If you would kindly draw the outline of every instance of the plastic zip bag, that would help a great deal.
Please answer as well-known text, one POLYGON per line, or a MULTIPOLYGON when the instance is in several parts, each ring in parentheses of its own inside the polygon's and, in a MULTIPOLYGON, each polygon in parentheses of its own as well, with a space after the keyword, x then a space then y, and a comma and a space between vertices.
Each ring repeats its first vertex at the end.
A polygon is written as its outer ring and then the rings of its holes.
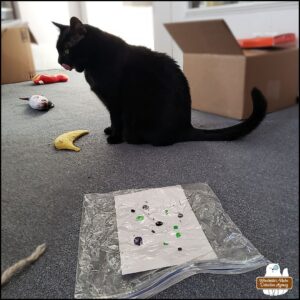
POLYGON ((188 200, 211 246, 219 259, 211 261, 203 261, 200 257, 180 265, 125 275, 121 275, 121 268, 114 196, 142 191, 147 189, 133 189, 101 194, 86 194, 84 198, 79 243, 78 258, 75 289, 75 298, 148 298, 177 283, 188 277, 199 273, 232 274, 244 273, 267 265, 270 261, 263 257, 250 241, 245 238, 223 209, 219 200, 208 185, 203 183, 181 185, 188 200))

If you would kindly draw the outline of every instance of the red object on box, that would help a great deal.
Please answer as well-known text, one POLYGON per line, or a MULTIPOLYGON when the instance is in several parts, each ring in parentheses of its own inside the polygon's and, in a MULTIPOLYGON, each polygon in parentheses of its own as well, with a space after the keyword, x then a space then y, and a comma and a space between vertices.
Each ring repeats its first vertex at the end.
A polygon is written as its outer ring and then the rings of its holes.
POLYGON ((296 43, 296 37, 294 33, 286 33, 288 34, 283 34, 275 36, 258 37, 254 38, 244 39, 238 39, 239 45, 243 48, 255 48, 276 47, 287 47, 294 46, 296 43))
POLYGON ((60 82, 65 82, 69 79, 67 75, 63 74, 50 75, 42 74, 36 74, 32 79, 32 81, 36 84, 44 84, 60 82))

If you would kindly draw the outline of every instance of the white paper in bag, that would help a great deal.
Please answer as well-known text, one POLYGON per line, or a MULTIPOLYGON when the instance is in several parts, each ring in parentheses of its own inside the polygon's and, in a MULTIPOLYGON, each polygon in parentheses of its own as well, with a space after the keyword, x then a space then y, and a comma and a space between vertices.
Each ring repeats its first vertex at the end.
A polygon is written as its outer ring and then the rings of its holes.
POLYGON ((128 194, 115 196, 115 204, 118 233, 122 275, 177 265, 184 263, 195 258, 206 260, 218 259, 206 237, 196 217, 193 212, 181 186, 173 186, 164 188, 157 188, 128 194))

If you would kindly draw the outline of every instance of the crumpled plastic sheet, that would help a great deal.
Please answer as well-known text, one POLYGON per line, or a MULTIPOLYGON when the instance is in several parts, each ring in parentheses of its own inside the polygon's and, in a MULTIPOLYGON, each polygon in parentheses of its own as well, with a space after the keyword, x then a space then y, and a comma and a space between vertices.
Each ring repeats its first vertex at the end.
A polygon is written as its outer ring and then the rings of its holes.
POLYGON ((114 196, 141 191, 146 189, 137 189, 125 190, 102 194, 85 194, 84 198, 80 233, 75 290, 75 298, 148 298, 194 274, 203 273, 226 274, 235 274, 244 273, 267 265, 270 261, 263 256, 259 252, 250 241, 246 239, 230 218, 224 211, 219 200, 210 187, 205 183, 194 183, 181 185, 196 217, 218 258, 212 261, 204 261, 199 257, 181 265, 132 274, 122 275, 121 268, 118 238, 114 196))

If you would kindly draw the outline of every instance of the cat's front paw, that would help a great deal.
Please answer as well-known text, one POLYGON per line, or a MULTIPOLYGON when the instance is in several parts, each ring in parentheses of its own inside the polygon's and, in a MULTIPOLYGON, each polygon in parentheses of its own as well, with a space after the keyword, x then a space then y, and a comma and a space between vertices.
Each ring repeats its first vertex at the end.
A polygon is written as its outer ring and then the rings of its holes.
POLYGON ((107 135, 111 135, 112 133, 112 128, 110 127, 108 127, 104 129, 104 133, 107 135))
POLYGON ((110 135, 107 139, 107 142, 110 144, 118 144, 123 142, 122 137, 118 136, 114 136, 110 135))

